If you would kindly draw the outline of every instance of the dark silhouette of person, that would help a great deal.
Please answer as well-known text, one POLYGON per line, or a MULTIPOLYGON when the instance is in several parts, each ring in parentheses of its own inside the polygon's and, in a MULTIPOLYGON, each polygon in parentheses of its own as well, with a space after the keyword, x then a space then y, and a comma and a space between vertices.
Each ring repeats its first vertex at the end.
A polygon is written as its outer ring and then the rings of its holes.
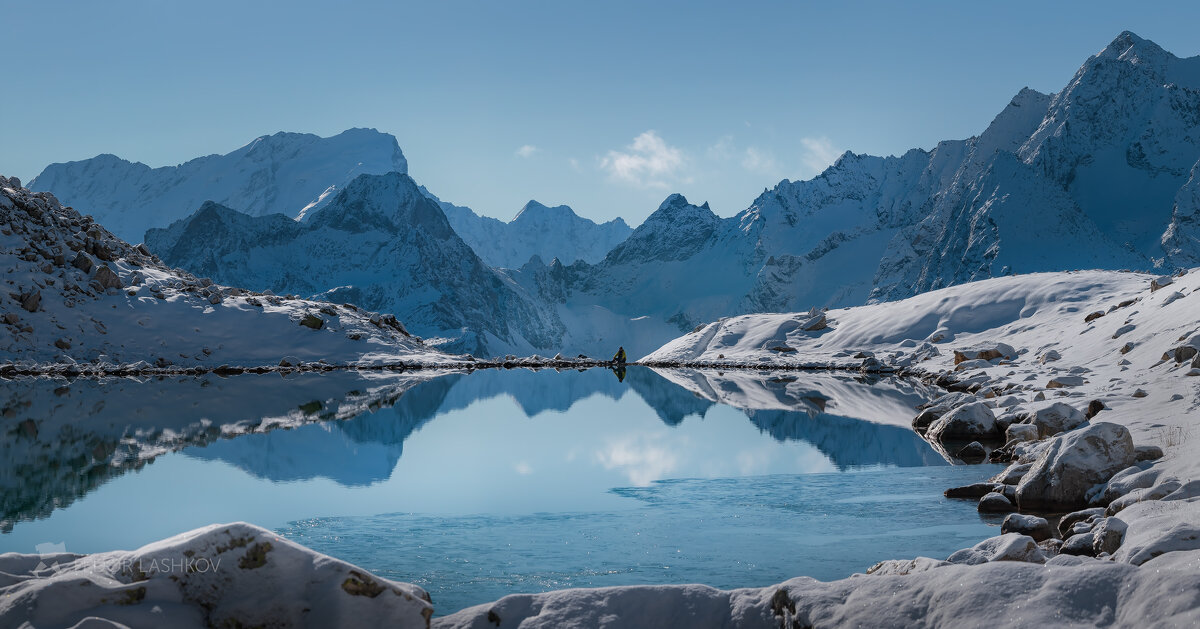
POLYGON ((613 357, 612 362, 620 365, 624 365, 627 360, 627 355, 622 345, 613 357))

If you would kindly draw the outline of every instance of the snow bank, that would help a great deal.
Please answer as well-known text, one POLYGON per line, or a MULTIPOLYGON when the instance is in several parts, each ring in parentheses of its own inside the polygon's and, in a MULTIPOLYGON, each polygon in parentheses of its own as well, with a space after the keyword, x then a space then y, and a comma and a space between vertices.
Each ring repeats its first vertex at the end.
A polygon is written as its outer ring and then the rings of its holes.
POLYGON ((356 626, 427 627, 432 610, 428 594, 417 586, 378 578, 354 566, 310 550, 248 523, 211 525, 130 551, 114 551, 89 555, 63 553, 35 555, 9 553, 0 555, 0 615, 5 626, 66 627, 74 626, 171 627, 315 627, 356 626))
POLYGON ((141 246, 131 246, 85 216, 61 205, 50 193, 31 193, 16 181, 0 177, 0 268, 6 269, 0 299, 0 363, 28 368, 48 364, 132 365, 165 367, 275 366, 285 359, 295 363, 324 361, 331 364, 451 364, 458 360, 424 345, 391 316, 365 312, 355 306, 309 301, 222 286, 165 265, 141 246))

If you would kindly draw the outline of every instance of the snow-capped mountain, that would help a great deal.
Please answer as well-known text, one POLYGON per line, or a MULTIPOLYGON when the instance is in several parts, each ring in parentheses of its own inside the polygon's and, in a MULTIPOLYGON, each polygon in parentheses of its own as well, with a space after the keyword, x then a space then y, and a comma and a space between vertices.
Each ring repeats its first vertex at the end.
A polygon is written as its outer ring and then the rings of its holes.
POLYGON ((518 213, 514 219, 506 223, 497 219, 478 215, 470 208, 443 201, 421 186, 424 193, 439 204, 453 228, 484 262, 493 267, 518 269, 536 255, 546 262, 557 258, 567 264, 580 260, 590 263, 599 262, 614 247, 626 239, 633 230, 620 218, 599 224, 579 216, 567 205, 549 207, 531 199, 518 213))
POLYGON ((453 230, 439 206, 423 194, 409 176, 395 172, 379 175, 359 175, 303 223, 278 215, 254 217, 211 202, 165 229, 150 229, 146 235, 146 245, 166 261, 222 281, 275 292, 311 296, 337 303, 346 302, 397 314, 416 333, 443 347, 488 356, 509 351, 526 353, 559 346, 564 329, 554 312, 529 299, 515 284, 483 263, 453 230))
MULTIPOLYGON (((822 174, 808 181, 783 181, 727 220, 674 194, 624 242, 597 265, 529 266, 511 275, 563 311, 604 311, 600 330, 612 330, 611 320, 636 321, 653 336, 662 332, 655 321, 685 332, 700 323, 739 313, 795 311, 898 299, 941 287, 1003 275, 1084 268, 1145 270, 1188 266, 1200 258, 1200 234, 1196 226, 1200 189, 1194 176, 1200 154, 1200 57, 1181 59, 1130 33, 1124 33, 1083 65, 1063 91, 1051 96, 1023 88, 978 137, 941 142, 932 150, 913 149, 901 156, 879 157, 846 153, 822 174)), ((639 334, 627 334, 626 349, 650 350, 639 334)))
POLYGON ((327 203, 334 193, 359 174, 407 173, 407 162, 395 138, 372 129, 352 129, 325 139, 312 134, 282 133, 260 137, 229 154, 200 157, 179 165, 155 168, 107 154, 80 161, 52 164, 29 184, 29 189, 53 192, 64 204, 78 208, 127 241, 140 242, 147 228, 164 226, 195 211, 205 201, 214 201, 256 216, 278 213, 301 218, 327 203))

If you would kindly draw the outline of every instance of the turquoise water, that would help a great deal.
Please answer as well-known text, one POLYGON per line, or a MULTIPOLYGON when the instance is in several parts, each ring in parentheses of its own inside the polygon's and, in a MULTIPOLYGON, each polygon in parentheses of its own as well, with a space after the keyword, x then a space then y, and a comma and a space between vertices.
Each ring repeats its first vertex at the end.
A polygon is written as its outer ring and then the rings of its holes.
POLYGON ((2 551, 34 552, 39 543, 62 543, 74 553, 133 547, 212 522, 248 521, 392 579, 417 583, 431 592, 439 615, 513 593, 570 587, 697 582, 724 588, 767 585, 800 575, 832 580, 863 571, 879 559, 946 555, 994 533, 996 522, 981 518, 971 503, 943 499, 945 487, 983 480, 994 466, 950 466, 906 426, 915 404, 931 393, 916 385, 821 374, 785 376, 676 372, 666 375, 635 367, 622 382, 606 371, 490 371, 442 376, 363 376, 351 373, 102 382, 25 381, 0 385, 4 407, 21 409, 8 426, 33 418, 37 431, 10 430, 4 443, 2 551), (256 426, 254 434, 218 439, 215 426, 256 426), (294 428, 266 430, 284 417, 309 422, 294 428), (161 449, 151 464, 137 460, 161 449))

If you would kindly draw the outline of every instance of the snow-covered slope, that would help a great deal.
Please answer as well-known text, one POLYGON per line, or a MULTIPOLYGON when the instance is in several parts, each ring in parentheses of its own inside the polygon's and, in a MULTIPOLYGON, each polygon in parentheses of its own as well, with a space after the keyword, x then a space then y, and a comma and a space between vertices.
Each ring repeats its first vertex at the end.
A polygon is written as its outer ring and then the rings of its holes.
POLYGON ((486 356, 510 351, 518 353, 552 350, 559 345, 564 329, 554 312, 529 299, 519 287, 484 264, 450 226, 438 205, 424 195, 406 174, 392 173, 381 175, 359 175, 303 223, 278 215, 254 217, 211 203, 166 228, 147 231, 146 245, 168 262, 227 283, 280 293, 290 293, 396 313, 414 333, 428 337, 436 345, 486 356))
POLYGON ((62 206, 51 193, 32 193, 14 179, 0 178, 0 268, 7 269, 0 298, 0 364, 55 363, 129 364, 141 362, 160 367, 274 366, 287 356, 291 362, 371 363, 402 362, 449 364, 457 360, 424 345, 391 316, 381 316, 352 307, 267 295, 221 285, 166 266, 142 246, 130 246, 84 215, 62 206))
POLYGON ((469 208, 442 201, 422 186, 421 191, 439 204, 453 228, 487 265, 494 267, 517 269, 536 256, 547 262, 556 258, 567 264, 580 260, 591 263, 599 262, 610 250, 628 237, 633 230, 620 218, 599 224, 577 215, 570 207, 563 205, 548 207, 534 200, 529 201, 512 220, 506 223, 497 219, 478 215, 469 208))
POLYGON ((176 166, 154 168, 107 154, 80 161, 52 164, 29 184, 30 189, 53 192, 63 203, 89 215, 129 242, 140 242, 147 228, 166 226, 211 200, 255 216, 281 213, 291 217, 301 217, 322 206, 338 190, 359 174, 407 173, 407 162, 394 137, 371 129, 352 129, 325 139, 312 134, 282 133, 260 137, 229 154, 200 157, 176 166))

